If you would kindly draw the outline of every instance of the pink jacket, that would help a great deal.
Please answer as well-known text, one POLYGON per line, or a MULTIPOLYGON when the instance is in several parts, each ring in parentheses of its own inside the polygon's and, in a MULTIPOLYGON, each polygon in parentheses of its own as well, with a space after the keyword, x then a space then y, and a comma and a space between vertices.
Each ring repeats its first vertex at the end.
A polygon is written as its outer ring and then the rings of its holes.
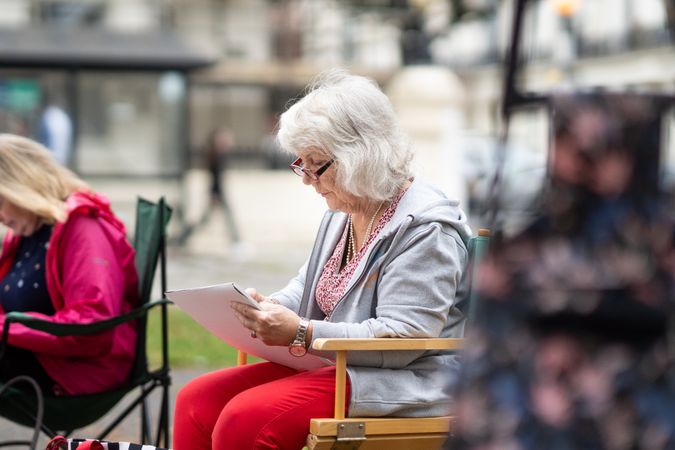
MULTIPOLYGON (((124 224, 115 217, 106 198, 98 194, 77 192, 71 195, 66 201, 68 217, 64 223, 55 223, 46 254, 46 284, 56 312, 51 317, 38 313, 28 313, 34 316, 60 323, 87 323, 109 318, 130 311, 138 304, 138 279, 135 267, 135 252, 126 237, 124 224)), ((135 357, 136 327, 134 323, 126 323, 100 334, 85 336, 59 337, 31 329, 19 324, 11 324, 8 344, 34 352, 46 371, 60 385, 58 391, 73 395, 99 392, 124 384, 128 377, 135 357)), ((0 280, 6 275, 12 264, 21 237, 9 231, 5 237, 0 258, 0 280)), ((4 323, 4 313, 0 306, 0 328, 4 323)))

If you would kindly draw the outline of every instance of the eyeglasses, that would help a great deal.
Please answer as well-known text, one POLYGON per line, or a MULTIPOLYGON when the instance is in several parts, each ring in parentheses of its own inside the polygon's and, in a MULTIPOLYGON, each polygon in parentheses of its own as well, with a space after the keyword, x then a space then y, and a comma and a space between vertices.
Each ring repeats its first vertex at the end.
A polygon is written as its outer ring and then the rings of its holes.
POLYGON ((302 177, 306 175, 311 179, 315 181, 331 166, 335 159, 331 159, 320 167, 315 171, 312 171, 304 167, 304 163, 302 158, 298 158, 289 166, 294 173, 302 177))

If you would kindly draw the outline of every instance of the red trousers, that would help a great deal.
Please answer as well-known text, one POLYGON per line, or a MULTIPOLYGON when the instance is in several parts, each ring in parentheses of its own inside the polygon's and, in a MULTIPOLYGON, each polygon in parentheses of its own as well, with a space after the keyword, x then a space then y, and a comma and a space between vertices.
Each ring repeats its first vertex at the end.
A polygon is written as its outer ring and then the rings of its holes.
MULTIPOLYGON (((176 402, 173 435, 173 450, 218 450, 277 449, 298 450, 304 446, 309 430, 310 418, 323 417, 333 417, 335 386, 335 367, 328 367, 306 372, 302 372, 272 363, 260 363, 230 368, 205 374, 191 381, 179 391, 176 402)), ((346 406, 350 397, 350 384, 347 380, 346 395, 346 406)))

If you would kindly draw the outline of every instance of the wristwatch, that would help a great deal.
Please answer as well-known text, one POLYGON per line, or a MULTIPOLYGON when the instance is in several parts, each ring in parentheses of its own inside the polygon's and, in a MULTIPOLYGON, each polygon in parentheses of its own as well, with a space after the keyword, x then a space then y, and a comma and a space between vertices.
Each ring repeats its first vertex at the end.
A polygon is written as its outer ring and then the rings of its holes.
POLYGON ((307 349, 305 345, 305 341, 309 325, 309 321, 306 319, 301 317, 298 326, 295 337, 292 343, 290 344, 289 349, 290 354, 294 356, 299 357, 303 356, 307 353, 307 349))

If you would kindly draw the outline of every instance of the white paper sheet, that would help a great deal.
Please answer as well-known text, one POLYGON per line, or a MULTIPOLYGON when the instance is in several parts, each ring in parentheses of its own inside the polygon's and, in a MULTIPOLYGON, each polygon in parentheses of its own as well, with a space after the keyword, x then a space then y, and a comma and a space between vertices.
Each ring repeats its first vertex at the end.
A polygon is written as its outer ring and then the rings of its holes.
POLYGON ((188 314, 197 322, 223 341, 240 350, 263 359, 300 370, 310 370, 326 366, 330 364, 328 360, 308 353, 302 357, 291 356, 286 346, 268 346, 258 339, 252 338, 249 330, 244 327, 235 316, 229 304, 234 301, 250 304, 256 308, 261 309, 257 302, 246 295, 244 291, 231 282, 216 285, 187 289, 166 291, 167 297, 188 314))

